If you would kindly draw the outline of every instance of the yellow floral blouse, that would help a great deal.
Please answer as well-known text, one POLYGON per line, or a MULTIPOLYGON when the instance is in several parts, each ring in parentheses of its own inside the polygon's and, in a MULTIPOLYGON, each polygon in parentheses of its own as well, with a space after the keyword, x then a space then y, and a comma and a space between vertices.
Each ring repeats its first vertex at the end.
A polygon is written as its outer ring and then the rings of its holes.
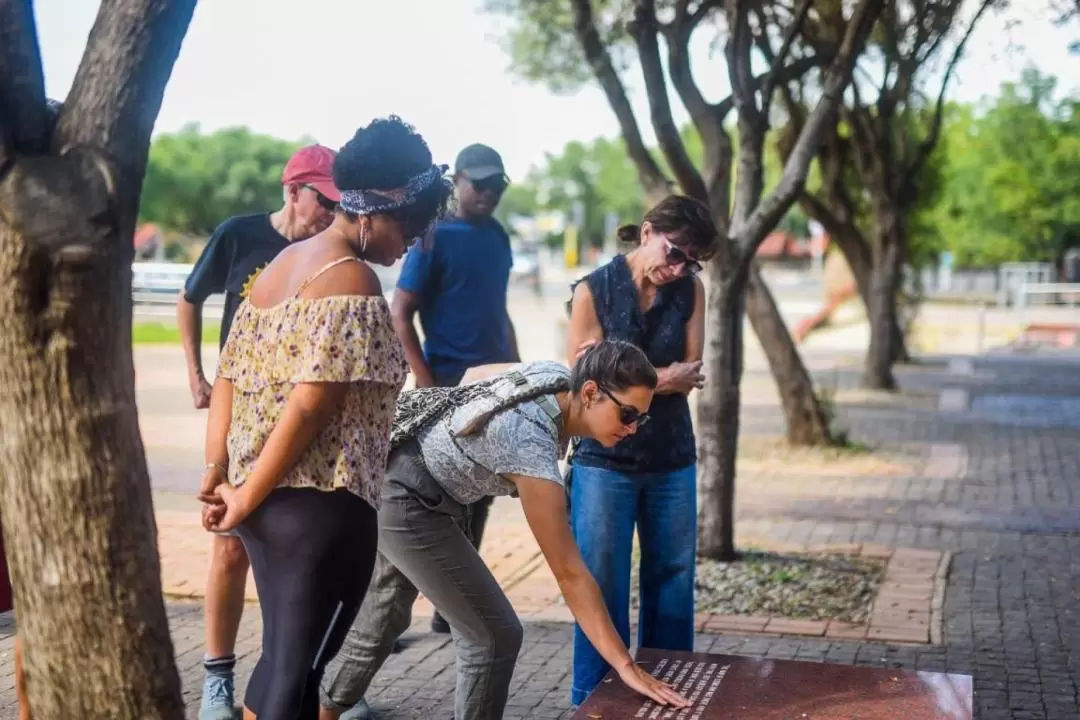
POLYGON ((293 385, 306 382, 344 382, 351 383, 338 416, 323 429, 279 486, 312 487, 324 490, 346 488, 378 509, 396 400, 409 371, 404 351, 393 330, 388 304, 383 296, 339 296, 309 299, 294 298, 269 308, 258 308, 245 301, 238 310, 219 361, 218 375, 232 381, 234 388, 228 443, 230 482, 237 487, 246 480, 278 419, 293 385))

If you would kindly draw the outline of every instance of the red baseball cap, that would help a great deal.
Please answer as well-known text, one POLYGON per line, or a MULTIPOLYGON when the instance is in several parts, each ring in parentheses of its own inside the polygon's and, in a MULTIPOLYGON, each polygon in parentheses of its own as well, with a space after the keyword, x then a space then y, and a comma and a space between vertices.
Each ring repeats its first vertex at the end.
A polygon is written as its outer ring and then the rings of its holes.
POLYGON ((328 147, 316 144, 304 147, 297 151, 286 164, 282 176, 282 185, 293 184, 310 185, 327 198, 335 202, 340 202, 340 194, 334 183, 332 169, 337 153, 328 147))

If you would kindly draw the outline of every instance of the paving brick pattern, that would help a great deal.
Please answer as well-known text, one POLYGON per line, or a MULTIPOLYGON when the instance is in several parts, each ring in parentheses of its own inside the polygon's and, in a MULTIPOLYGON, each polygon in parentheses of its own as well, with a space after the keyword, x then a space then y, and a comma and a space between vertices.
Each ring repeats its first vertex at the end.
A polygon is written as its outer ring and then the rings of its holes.
MULTIPOLYGON (((1080 397, 1080 367, 1067 361, 1001 357, 976 359, 962 372, 950 372, 946 364, 901 371, 901 385, 919 391, 966 390, 968 403, 950 410, 851 404, 839 410, 853 437, 865 443, 920 448, 926 461, 920 474, 909 477, 862 478, 829 497, 792 493, 783 478, 757 492, 739 495, 740 537, 766 538, 778 544, 861 544, 951 553, 945 597, 929 596, 932 629, 935 611, 942 618, 941 645, 844 638, 841 625, 819 637, 750 635, 751 626, 698 635, 697 650, 775 658, 973 674, 977 717, 982 720, 1075 719, 1080 717, 1076 679, 1080 677, 1080 546, 1080 438, 1076 399, 1080 397), (1011 422, 1008 407, 988 413, 982 396, 1038 396, 1068 400, 1038 423, 1011 422)), ((418 620, 401 653, 391 658, 370 692, 371 703, 384 719, 446 717, 453 690, 453 651, 446 637, 431 635, 418 620)), ((527 618, 526 643, 516 670, 508 718, 567 718, 572 626, 527 618)), ((187 601, 169 604, 175 648, 192 717, 197 704, 202 638, 200 607, 187 601)), ((248 611, 240 636, 241 674, 246 677, 258 650, 258 613, 248 611)), ((780 424, 774 407, 749 404, 743 432, 774 433, 780 424)), ((10 620, 0 645, 8 674, 0 680, 0 718, 15 718, 10 673, 10 620)), ((841 386, 855 384, 853 371, 828 374, 841 386)), ((530 590, 524 579, 510 593, 530 590)), ((918 588, 918 601, 926 603, 926 588, 918 588)))

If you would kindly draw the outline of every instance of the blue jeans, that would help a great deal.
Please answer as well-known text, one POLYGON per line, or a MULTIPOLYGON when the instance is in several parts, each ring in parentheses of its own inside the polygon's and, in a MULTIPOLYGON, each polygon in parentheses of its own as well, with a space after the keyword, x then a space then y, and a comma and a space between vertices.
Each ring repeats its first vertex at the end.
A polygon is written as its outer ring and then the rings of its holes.
MULTIPOLYGON (((616 630, 629 647, 630 626, 629 608, 632 543, 636 521, 640 545, 640 589, 638 647, 692 651, 694 642, 696 539, 696 467, 692 465, 675 471, 656 473, 625 473, 607 469, 573 465, 570 486, 571 525, 585 563, 599 585, 616 630)), ((572 704, 581 704, 611 669, 576 625, 574 643, 572 704)))

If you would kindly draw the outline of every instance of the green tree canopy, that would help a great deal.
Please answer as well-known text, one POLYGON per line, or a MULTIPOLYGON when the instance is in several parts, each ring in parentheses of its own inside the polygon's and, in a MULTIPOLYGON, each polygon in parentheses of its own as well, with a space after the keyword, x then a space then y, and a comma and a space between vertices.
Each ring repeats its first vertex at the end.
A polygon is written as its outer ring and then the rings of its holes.
POLYGON ((1075 189, 1080 186, 1080 103, 1075 98, 1057 99, 1055 78, 1029 69, 1018 83, 1003 84, 1000 97, 980 114, 972 108, 956 108, 950 115, 946 128, 947 154, 941 196, 930 212, 942 245, 953 252, 958 265, 985 266, 1011 261, 1057 261, 1065 249, 1080 243, 1080 200, 1075 189))
POLYGON ((159 135, 153 140, 140 203, 140 221, 157 223, 168 230, 195 235, 208 234, 225 219, 234 215, 275 210, 282 202, 281 172, 289 157, 305 142, 284 140, 254 133, 243 127, 224 129, 204 135, 194 123, 175 133, 159 135))

